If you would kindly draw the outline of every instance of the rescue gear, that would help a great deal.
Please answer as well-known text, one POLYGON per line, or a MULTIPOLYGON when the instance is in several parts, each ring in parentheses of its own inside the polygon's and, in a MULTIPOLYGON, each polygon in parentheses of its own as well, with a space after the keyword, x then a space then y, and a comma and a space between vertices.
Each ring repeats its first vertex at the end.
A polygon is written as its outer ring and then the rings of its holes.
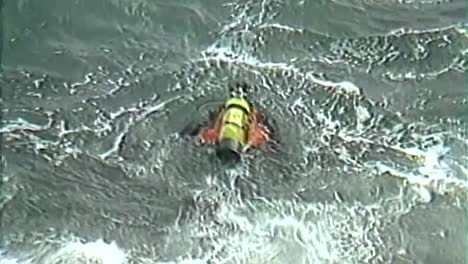
POLYGON ((217 156, 222 159, 233 160, 238 160, 242 154, 251 147, 258 148, 263 148, 265 144, 270 142, 270 129, 263 123, 266 121, 264 115, 251 105, 250 102, 242 97, 232 97, 226 101, 214 115, 210 115, 211 123, 208 127, 197 128, 197 134, 202 143, 207 143, 215 146, 217 156))
POLYGON ((249 103, 245 99, 241 98, 231 98, 225 103, 224 108, 222 114, 218 141, 221 145, 232 148, 232 150, 239 151, 241 150, 243 146, 247 144, 248 140, 249 122, 249 117, 251 113, 251 108, 249 103))

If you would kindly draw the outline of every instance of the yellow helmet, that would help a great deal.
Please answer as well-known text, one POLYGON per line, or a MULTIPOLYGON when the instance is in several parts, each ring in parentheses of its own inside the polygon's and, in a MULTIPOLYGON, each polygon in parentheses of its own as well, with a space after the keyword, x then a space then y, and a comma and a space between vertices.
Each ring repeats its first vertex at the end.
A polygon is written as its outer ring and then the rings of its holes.
POLYGON ((251 110, 250 103, 246 100, 243 98, 237 97, 235 97, 230 99, 224 104, 225 108, 227 108, 233 106, 237 106, 241 108, 247 112, 247 114, 250 114, 251 110))

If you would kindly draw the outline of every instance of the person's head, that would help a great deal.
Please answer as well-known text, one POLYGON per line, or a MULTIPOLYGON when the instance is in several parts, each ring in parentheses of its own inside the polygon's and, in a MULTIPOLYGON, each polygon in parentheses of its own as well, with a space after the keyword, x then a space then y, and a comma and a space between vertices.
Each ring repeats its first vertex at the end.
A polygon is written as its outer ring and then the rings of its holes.
POLYGON ((250 87, 247 83, 243 82, 238 82, 231 84, 229 88, 229 93, 231 97, 240 97, 244 98, 247 97, 250 89, 250 87))

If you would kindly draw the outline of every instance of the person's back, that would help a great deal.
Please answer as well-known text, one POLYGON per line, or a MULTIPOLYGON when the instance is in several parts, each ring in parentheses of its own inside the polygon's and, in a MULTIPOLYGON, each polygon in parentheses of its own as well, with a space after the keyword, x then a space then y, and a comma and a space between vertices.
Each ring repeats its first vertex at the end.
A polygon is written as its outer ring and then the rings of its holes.
POLYGON ((201 126, 197 126, 197 131, 190 134, 199 138, 202 144, 207 144, 214 145, 216 149, 216 155, 223 160, 240 160, 242 154, 250 148, 261 148, 270 143, 275 143, 271 134, 272 129, 266 123, 265 116, 242 95, 235 95, 227 100, 214 116, 210 126, 199 129, 201 126))
POLYGON ((241 98, 232 98, 225 103, 223 112, 221 114, 221 125, 219 133, 218 144, 216 148, 217 157, 224 158, 234 159, 232 158, 239 159, 244 147, 248 141, 248 134, 250 125, 249 123, 251 108, 248 102, 241 98))

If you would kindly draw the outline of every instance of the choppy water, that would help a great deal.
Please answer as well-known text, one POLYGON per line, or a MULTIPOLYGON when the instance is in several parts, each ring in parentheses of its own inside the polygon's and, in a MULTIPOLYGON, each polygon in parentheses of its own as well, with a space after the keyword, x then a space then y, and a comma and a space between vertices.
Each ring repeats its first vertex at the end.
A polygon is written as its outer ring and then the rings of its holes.
POLYGON ((83 1, 20 0, 2 2, 2 69, 0 81, 2 92, 2 161, 0 263, 44 264, 79 263, 312 263, 460 263, 466 262, 468 172, 467 94, 465 78, 468 64, 468 42, 465 1, 372 1, 368 0, 304 1, 125 1, 83 1), (214 102, 225 100, 229 84, 240 81, 251 84, 250 97, 277 122, 283 151, 278 155, 255 153, 232 170, 217 162, 210 148, 198 147, 177 134, 192 119, 202 120, 214 102))

